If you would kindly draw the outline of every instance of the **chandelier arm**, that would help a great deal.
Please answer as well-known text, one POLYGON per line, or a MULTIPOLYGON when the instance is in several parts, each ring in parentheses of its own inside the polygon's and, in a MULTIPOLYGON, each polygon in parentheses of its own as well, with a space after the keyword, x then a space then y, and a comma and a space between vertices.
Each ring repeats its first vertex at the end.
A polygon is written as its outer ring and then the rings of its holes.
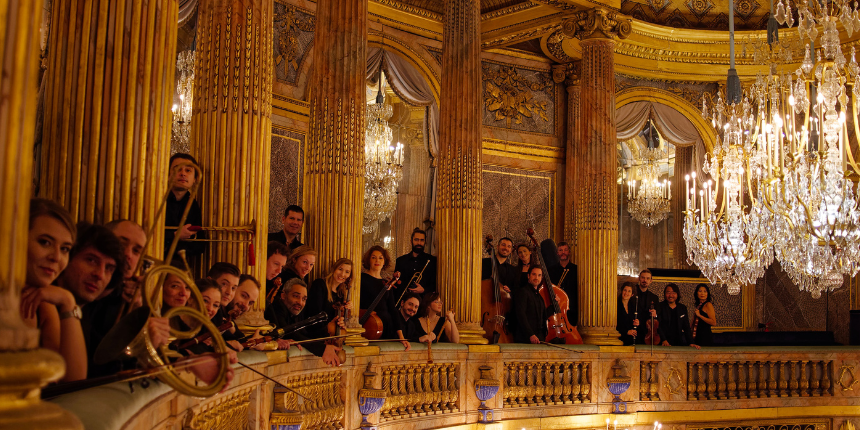
MULTIPOLYGON (((845 145, 848 160, 853 169, 855 174, 860 175, 860 169, 854 159, 852 149, 850 145, 850 139, 847 138, 848 131, 847 130, 847 123, 845 126, 846 130, 846 134, 845 145)), ((858 120, 860 120, 858 117, 858 110, 857 106, 858 100, 852 100, 853 121, 855 140, 856 142, 860 143, 860 125, 858 125, 858 120)))

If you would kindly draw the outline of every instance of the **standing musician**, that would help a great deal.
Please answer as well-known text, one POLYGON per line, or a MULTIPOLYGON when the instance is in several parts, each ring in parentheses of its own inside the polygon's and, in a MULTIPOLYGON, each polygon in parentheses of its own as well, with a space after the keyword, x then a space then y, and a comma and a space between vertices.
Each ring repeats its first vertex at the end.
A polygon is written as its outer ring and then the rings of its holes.
POLYGON ((517 271, 520 275, 517 286, 526 286, 528 283, 528 274, 529 270, 533 264, 531 259, 532 251, 528 245, 524 243, 516 245, 516 252, 518 260, 518 269, 517 271))
POLYGON ((523 343, 540 344, 547 336, 547 312, 545 303, 539 292, 543 276, 541 266, 530 266, 528 273, 528 284, 517 289, 513 296, 514 303, 513 312, 516 322, 512 322, 514 343, 523 343))
MULTIPOLYGON (((387 250, 380 246, 376 245, 369 248, 362 257, 362 266, 365 270, 361 275, 361 286, 359 302, 360 309, 364 310, 369 309, 376 298, 386 286, 386 282, 381 273, 390 266, 391 260, 387 250)), ((382 338, 388 339, 396 337, 396 332, 394 328, 392 315, 395 311, 395 298, 390 289, 383 293, 382 299, 373 310, 382 322, 383 328, 382 338)))
MULTIPOLYGON (((305 283, 296 277, 284 284, 280 297, 265 309, 265 317, 279 328, 283 328, 306 319, 303 311, 307 300, 307 287, 305 283)), ((341 364, 338 354, 338 348, 332 345, 319 342, 306 344, 309 351, 315 355, 323 358, 324 362, 332 366, 337 366, 341 364)), ((308 333, 305 328, 289 335, 290 339, 277 339, 278 349, 289 350, 291 342, 296 341, 313 339, 318 338, 308 333)), ((341 318, 338 322, 342 329, 346 328, 341 318)))
POLYGON ((165 230, 165 246, 164 252, 166 257, 175 234, 180 236, 180 241, 175 251, 185 250, 187 259, 192 263, 205 251, 205 242, 188 242, 184 240, 195 238, 200 239, 205 239, 205 232, 191 232, 191 226, 202 226, 202 211, 196 199, 192 202, 184 225, 178 226, 190 197, 189 191, 197 180, 197 171, 188 162, 199 165, 193 156, 183 153, 176 153, 170 159, 170 169, 172 191, 167 199, 165 211, 165 226, 177 228, 165 230))
POLYGON ((571 250, 569 244, 565 242, 559 242, 557 245, 557 253, 560 265, 547 267, 553 284, 558 286, 567 294, 569 308, 567 312, 567 318, 571 325, 578 326, 578 274, 577 265, 572 263, 570 259, 571 250), (564 275, 563 281, 559 284, 562 275, 564 275))
POLYGON ((425 295, 436 291, 436 283, 437 261, 436 257, 424 252, 426 241, 426 232, 419 228, 415 228, 412 233, 411 238, 411 252, 398 257, 395 262, 395 272, 400 272, 403 283, 394 289, 393 293, 398 299, 402 296, 407 283, 411 280, 416 273, 421 273, 421 278, 420 282, 416 282, 409 285, 409 292, 421 295, 425 295))
MULTIPOLYGON (((329 322, 338 317, 338 311, 341 306, 351 310, 351 303, 346 302, 347 292, 351 285, 353 264, 351 260, 346 258, 339 258, 331 267, 325 277, 316 279, 312 284, 308 293, 307 302, 305 306, 305 315, 316 315, 322 312, 327 313, 329 322)), ((334 333, 328 333, 327 326, 319 324, 309 327, 309 331, 317 337, 324 337, 334 333)))
MULTIPOLYGON (((510 294, 519 285, 519 277, 518 268, 509 262, 509 258, 513 250, 513 242, 510 238, 504 237, 497 242, 495 259, 496 258, 498 262, 498 272, 500 287, 502 290, 510 294)), ((489 257, 482 259, 482 280, 492 278, 492 266, 489 257)))
POLYGON ((643 269, 640 273, 638 287, 634 301, 636 302, 636 314, 638 318, 634 319, 633 324, 637 331, 635 344, 645 344, 645 338, 648 334, 645 324, 646 320, 652 317, 657 318, 656 306, 660 302, 658 296, 649 290, 652 280, 652 275, 649 269, 643 269))
POLYGON ((637 331, 633 324, 635 317, 635 300, 632 300, 636 286, 633 282, 625 282, 622 287, 622 290, 618 298, 616 330, 621 334, 620 339, 624 345, 633 345, 637 331))
POLYGON ((665 300, 658 305, 657 310, 657 314, 660 324, 658 330, 663 346, 691 346, 699 350, 699 345, 692 344, 692 339, 689 314, 686 306, 680 303, 681 296, 677 285, 673 283, 668 283, 664 289, 664 296, 665 300))

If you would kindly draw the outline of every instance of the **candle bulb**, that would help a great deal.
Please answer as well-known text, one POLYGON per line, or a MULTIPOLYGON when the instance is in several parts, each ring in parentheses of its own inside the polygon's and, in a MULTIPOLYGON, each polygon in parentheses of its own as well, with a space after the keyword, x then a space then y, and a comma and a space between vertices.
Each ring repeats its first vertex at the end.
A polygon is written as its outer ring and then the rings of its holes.
POLYGON ((613 424, 614 428, 614 430, 617 430, 617 426, 618 422, 617 420, 614 420, 613 424))
POLYGON ((610 419, 608 417, 606 420, 606 429, 609 430, 610 419))

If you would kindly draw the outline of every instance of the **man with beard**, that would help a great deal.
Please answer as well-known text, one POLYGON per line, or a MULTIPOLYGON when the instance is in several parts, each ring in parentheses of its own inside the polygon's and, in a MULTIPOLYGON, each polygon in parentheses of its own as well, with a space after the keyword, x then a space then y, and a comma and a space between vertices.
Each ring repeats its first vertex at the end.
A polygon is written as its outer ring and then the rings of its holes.
MULTIPOLYGON (((258 299, 260 291, 260 284, 253 276, 244 274, 239 277, 239 284, 236 290, 236 293, 231 302, 221 308, 224 312, 215 316, 212 321, 218 328, 228 321, 234 321, 250 309, 258 299)), ((234 325, 222 334, 224 338, 235 349, 240 350, 243 348, 239 344, 246 336, 234 325)))
POLYGON ((416 273, 423 271, 421 282, 415 282, 410 285, 408 293, 414 293, 422 296, 436 291, 437 258, 424 252, 426 240, 426 232, 419 228, 415 228, 412 233, 411 238, 411 242, 412 248, 410 253, 398 257, 395 261, 395 272, 400 272, 402 281, 392 294, 399 299, 403 295, 406 285, 416 273))
POLYGON ((560 265, 548 267, 548 271, 553 284, 563 289, 568 297, 569 308, 567 312, 567 318, 571 325, 578 326, 578 276, 577 265, 572 263, 570 259, 570 247, 568 243, 560 241, 557 245, 557 253, 560 265), (561 284, 558 283, 566 269, 567 271, 561 284))
MULTIPOLYGON (((303 312, 307 299, 307 286, 300 278, 294 278, 287 281, 278 299, 265 309, 265 317, 280 329, 307 319, 303 312)), ((322 342, 311 342, 306 344, 306 349, 317 356, 322 357, 324 362, 332 366, 337 366, 341 364, 338 354, 339 348, 333 345, 329 345, 322 342)), ((292 341, 296 341, 313 339, 305 328, 288 335, 290 339, 281 339, 277 340, 278 349, 289 350, 292 341)), ((337 322, 343 330, 347 329, 341 317, 337 322)), ((300 345, 295 345, 300 349, 300 345)))
POLYGON ((517 304, 513 310, 515 321, 511 325, 513 329, 515 343, 525 343, 538 344, 547 337, 547 315, 545 303, 539 293, 539 288, 542 281, 542 272, 540 266, 530 266, 528 274, 528 285, 521 286, 514 295, 513 299, 517 304))
POLYGON ((636 344, 644 344, 648 331, 645 327, 645 321, 652 317, 657 318, 656 308, 659 302, 658 296, 649 290, 652 280, 652 273, 647 269, 643 269, 639 275, 639 287, 636 291, 636 297, 633 299, 636 303, 636 318, 633 323, 634 327, 637 331, 636 344))
MULTIPOLYGON (((501 289, 509 294, 516 289, 519 283, 520 272, 518 274, 518 268, 509 262, 509 258, 513 250, 513 242, 510 238, 504 237, 498 240, 496 248, 496 255, 492 258, 496 258, 498 263, 498 273, 501 289)), ((492 278, 492 263, 489 257, 482 259, 482 280, 492 278)))
POLYGON ((407 351, 411 349, 410 341, 417 341, 419 336, 418 331, 416 327, 417 319, 413 319, 417 312, 420 304, 420 300, 416 294, 408 293, 403 298, 402 303, 399 309, 395 314, 392 319, 396 332, 397 336, 401 341, 407 351))

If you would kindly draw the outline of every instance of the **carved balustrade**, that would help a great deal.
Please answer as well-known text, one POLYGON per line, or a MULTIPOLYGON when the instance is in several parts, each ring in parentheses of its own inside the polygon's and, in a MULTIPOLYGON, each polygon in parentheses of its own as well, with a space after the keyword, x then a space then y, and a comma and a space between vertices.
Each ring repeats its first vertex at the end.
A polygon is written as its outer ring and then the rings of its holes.
MULTIPOLYGON (((767 411, 778 411, 779 416, 801 419, 812 410, 822 417, 839 417, 860 405, 860 388, 855 372, 860 363, 860 348, 848 347, 817 348, 707 348, 699 351, 692 348, 589 346, 552 347, 543 345, 435 345, 429 357, 425 345, 415 345, 406 353, 399 343, 385 343, 347 349, 347 362, 336 368, 324 366, 321 360, 304 351, 287 357, 283 351, 267 353, 241 352, 241 361, 275 380, 278 384, 246 369, 236 367, 234 380, 228 391, 204 400, 180 396, 159 382, 145 389, 136 382, 134 393, 123 382, 62 397, 54 401, 79 416, 87 428, 258 430, 281 429, 300 424, 302 429, 358 428, 361 423, 358 395, 370 373, 370 388, 386 397, 381 409, 366 418, 381 429, 432 429, 473 424, 486 415, 510 428, 533 427, 534 420, 547 420, 547 427, 580 429, 610 417, 614 399, 607 386, 609 379, 629 381, 629 387, 618 396, 629 411, 624 426, 644 425, 656 419, 667 424, 723 428, 729 426, 754 427, 764 422, 726 422, 727 410, 746 409, 745 417, 762 418, 767 411), (477 385, 499 388, 497 394, 480 404, 477 385), (576 420, 583 415, 595 415, 591 420, 576 420)), ((831 430, 842 422, 834 418, 824 430, 831 430)))

